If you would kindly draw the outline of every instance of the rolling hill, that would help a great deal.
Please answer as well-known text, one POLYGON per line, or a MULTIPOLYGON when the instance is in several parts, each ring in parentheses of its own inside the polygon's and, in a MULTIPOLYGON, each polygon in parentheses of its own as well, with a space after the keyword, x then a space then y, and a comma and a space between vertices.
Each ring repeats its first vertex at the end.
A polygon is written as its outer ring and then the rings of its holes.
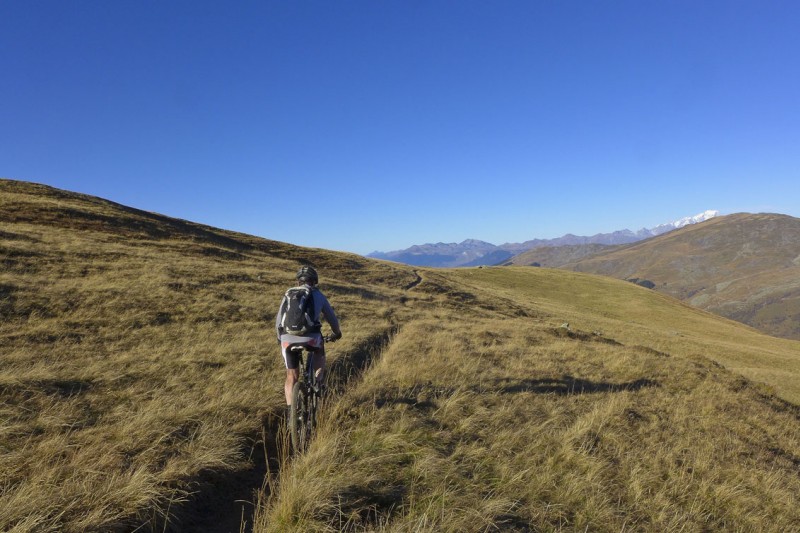
POLYGON ((424 269, 266 240, 142 211, 97 198, 22 182, 0 180, 0 415, 0 531, 539 531, 797 530, 800 526, 800 343, 767 335, 630 283, 584 273, 526 268, 424 269), (318 433, 305 455, 288 458, 281 426, 283 370, 270 323, 281 295, 300 264, 312 264, 320 270, 322 286, 340 316, 345 337, 331 348, 330 389, 318 433))
POLYGON ((800 219, 778 214, 736 214, 716 218, 698 225, 689 226, 655 238, 630 245, 598 250, 581 249, 576 252, 588 255, 574 259, 557 250, 547 256, 547 250, 535 250, 514 260, 514 264, 530 264, 537 261, 544 266, 551 266, 627 279, 651 280, 657 290, 685 301, 694 306, 734 319, 775 335, 800 340, 800 219))
POLYGON ((550 268, 558 268, 578 261, 587 257, 606 252, 616 249, 618 247, 613 245, 593 244, 579 244, 554 247, 549 246, 537 248, 521 253, 501 263, 504 266, 532 266, 550 268))

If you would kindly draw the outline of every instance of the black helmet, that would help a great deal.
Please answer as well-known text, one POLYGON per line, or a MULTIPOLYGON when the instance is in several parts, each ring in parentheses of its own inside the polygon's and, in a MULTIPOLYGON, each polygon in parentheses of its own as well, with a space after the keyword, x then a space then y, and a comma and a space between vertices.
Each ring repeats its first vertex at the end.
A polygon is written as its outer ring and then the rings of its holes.
POLYGON ((313 284, 318 284, 318 275, 316 271, 313 267, 309 266, 302 266, 297 273, 296 278, 299 281, 307 282, 313 284))

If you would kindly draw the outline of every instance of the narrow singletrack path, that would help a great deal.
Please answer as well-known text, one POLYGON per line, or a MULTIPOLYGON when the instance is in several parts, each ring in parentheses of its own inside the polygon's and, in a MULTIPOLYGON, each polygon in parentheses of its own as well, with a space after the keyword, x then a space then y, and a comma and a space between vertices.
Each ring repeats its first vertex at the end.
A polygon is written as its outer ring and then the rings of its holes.
MULTIPOLYGON (((267 491, 275 484, 266 482, 269 475, 272 480, 278 479, 283 462, 281 458, 287 456, 290 446, 284 423, 284 412, 274 412, 265 413, 262 422, 262 434, 248 436, 250 467, 239 471, 207 472, 195 481, 195 491, 187 502, 172 506, 169 523, 164 525, 163 520, 139 531, 177 531, 193 533, 227 533, 252 532, 257 493, 262 490, 267 491)), ((328 368, 328 392, 324 408, 329 408, 354 380, 359 378, 374 360, 378 358, 397 330, 398 326, 392 326, 365 338, 360 344, 335 358, 328 368)))
POLYGON ((404 287, 404 290, 410 290, 414 288, 423 282, 423 278, 419 274, 418 270, 414 269, 413 271, 416 277, 416 279, 404 287))

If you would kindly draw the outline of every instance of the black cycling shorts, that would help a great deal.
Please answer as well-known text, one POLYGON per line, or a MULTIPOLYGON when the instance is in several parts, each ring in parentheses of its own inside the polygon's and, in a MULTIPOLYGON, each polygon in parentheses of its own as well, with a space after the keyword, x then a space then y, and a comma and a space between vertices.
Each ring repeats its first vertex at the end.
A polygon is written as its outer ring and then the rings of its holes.
POLYGON ((285 334, 280 337, 281 352, 287 369, 294 369, 298 368, 298 355, 288 349, 293 346, 307 346, 317 353, 321 353, 321 355, 325 356, 324 343, 324 339, 320 333, 313 333, 306 336, 300 336, 285 334))

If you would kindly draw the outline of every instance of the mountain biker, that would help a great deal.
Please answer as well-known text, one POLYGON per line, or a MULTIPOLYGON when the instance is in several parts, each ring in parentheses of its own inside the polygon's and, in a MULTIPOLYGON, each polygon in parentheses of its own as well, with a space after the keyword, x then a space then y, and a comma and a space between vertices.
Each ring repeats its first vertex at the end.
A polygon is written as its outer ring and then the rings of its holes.
POLYGON ((332 307, 325 296, 318 288, 318 275, 315 269, 309 266, 302 266, 296 274, 296 278, 301 284, 299 288, 305 287, 309 290, 313 299, 312 306, 314 314, 310 318, 312 324, 308 330, 301 335, 291 334, 285 331, 284 323, 289 304, 288 296, 283 296, 276 318, 275 327, 287 371, 285 386, 285 394, 287 409, 287 418, 291 408, 292 389, 299 378, 298 355, 290 351, 290 347, 299 345, 308 347, 314 352, 313 365, 317 382, 321 383, 326 364, 324 341, 321 331, 320 314, 324 317, 333 331, 333 335, 326 338, 332 343, 342 337, 338 319, 332 307))

